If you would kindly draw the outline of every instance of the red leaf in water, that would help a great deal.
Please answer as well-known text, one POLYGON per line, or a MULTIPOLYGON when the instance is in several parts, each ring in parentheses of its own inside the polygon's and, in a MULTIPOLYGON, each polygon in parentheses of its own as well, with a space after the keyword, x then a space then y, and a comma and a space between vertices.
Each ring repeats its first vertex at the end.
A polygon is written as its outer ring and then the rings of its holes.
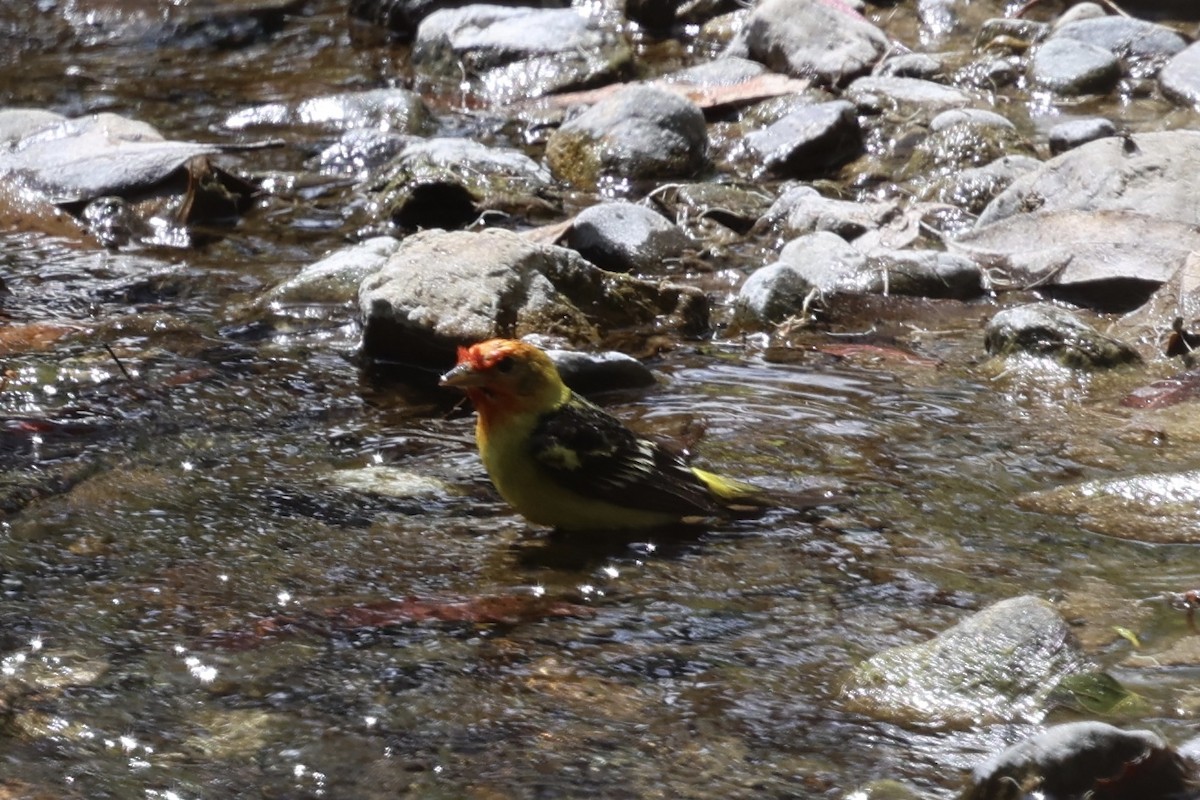
POLYGON ((29 323, 27 324, 10 324, 0 325, 0 355, 8 355, 49 351, 60 340, 81 330, 79 326, 70 326, 47 323, 29 323))
POLYGON ((1121 400, 1121 405, 1129 408, 1151 409, 1168 407, 1200 396, 1200 370, 1190 370, 1169 378, 1157 381, 1134 390, 1121 400))
POLYGON ((557 600, 526 595, 502 595, 471 598, 464 601, 451 601, 408 598, 401 600, 385 601, 327 610, 324 614, 331 622, 335 630, 350 630, 367 627, 378 627, 434 621, 478 624, 493 623, 513 624, 548 618, 590 616, 594 613, 588 607, 557 600))
POLYGON ((326 636, 339 632, 431 622, 482 624, 515 624, 562 617, 591 617, 595 612, 589 607, 560 600, 529 595, 502 595, 477 597, 459 601, 413 598, 380 601, 297 615, 279 615, 256 620, 248 628, 216 631, 204 638, 208 644, 228 650, 241 651, 253 649, 275 639, 301 633, 311 633, 326 636))

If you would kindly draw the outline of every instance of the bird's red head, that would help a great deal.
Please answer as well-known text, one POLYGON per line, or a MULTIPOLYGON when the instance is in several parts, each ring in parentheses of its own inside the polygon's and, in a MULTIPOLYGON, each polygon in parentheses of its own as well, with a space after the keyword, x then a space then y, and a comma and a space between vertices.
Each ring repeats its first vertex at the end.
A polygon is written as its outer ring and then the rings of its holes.
POLYGON ((523 351, 537 350, 533 346, 517 340, 505 339, 491 339, 466 347, 457 347, 457 366, 469 365, 470 369, 475 372, 483 372, 492 368, 504 360, 523 351))
POLYGON ((507 339, 492 339, 466 347, 458 347, 457 365, 441 378, 440 385, 460 388, 466 392, 483 419, 492 420, 511 413, 530 412, 540 413, 558 405, 569 395, 551 359, 539 348, 522 341, 507 339))

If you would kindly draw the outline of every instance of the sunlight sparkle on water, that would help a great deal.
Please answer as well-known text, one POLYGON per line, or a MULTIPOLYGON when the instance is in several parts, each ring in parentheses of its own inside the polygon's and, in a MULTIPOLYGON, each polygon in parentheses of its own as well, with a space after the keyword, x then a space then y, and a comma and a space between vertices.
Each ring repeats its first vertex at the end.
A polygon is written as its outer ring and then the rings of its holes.
POLYGON ((284 590, 277 593, 277 602, 281 605, 285 605, 289 603, 293 598, 289 591, 284 590))
POLYGON ((211 683, 217 677, 218 671, 214 666, 204 664, 198 657, 190 656, 183 660, 190 674, 199 681, 206 684, 211 683))

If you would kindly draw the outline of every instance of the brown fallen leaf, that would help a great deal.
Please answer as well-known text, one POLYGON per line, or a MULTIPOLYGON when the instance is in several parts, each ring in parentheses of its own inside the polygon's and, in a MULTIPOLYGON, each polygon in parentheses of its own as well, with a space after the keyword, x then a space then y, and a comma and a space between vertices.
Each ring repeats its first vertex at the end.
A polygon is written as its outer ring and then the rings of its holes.
POLYGON ((0 324, 0 356, 49 351, 60 340, 81 330, 80 327, 50 323, 29 323, 25 324, 0 324))
POLYGON ((732 85, 701 85, 661 79, 628 83, 612 84, 597 89, 553 95, 537 100, 557 108, 594 104, 609 97, 630 86, 645 85, 673 92, 693 102, 703 110, 727 109, 751 104, 775 97, 803 92, 811 87, 811 82, 806 79, 793 78, 775 73, 766 73, 732 85))

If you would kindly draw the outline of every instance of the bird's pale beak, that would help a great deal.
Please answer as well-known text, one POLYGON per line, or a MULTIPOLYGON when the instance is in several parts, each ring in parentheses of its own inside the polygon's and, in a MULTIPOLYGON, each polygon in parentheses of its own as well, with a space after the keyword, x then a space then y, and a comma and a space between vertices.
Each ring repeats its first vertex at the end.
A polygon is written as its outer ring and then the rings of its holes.
POLYGON ((482 385, 484 381, 483 376, 468 363, 461 363, 441 376, 438 384, 445 387, 468 388, 482 385))

